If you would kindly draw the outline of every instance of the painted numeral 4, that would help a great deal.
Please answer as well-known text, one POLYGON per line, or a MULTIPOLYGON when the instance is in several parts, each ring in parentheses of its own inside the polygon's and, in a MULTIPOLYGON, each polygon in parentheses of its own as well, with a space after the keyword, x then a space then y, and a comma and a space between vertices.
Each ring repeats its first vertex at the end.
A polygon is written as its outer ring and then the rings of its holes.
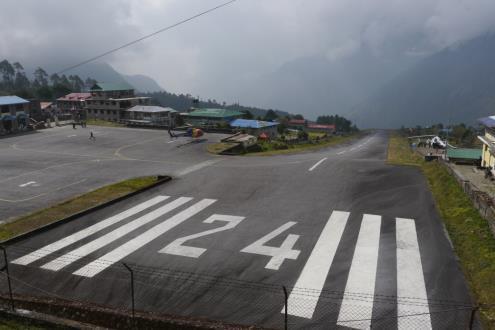
POLYGON ((269 256, 271 257, 265 268, 273 270, 278 270, 286 258, 287 259, 296 260, 301 251, 292 249, 299 237, 299 235, 289 234, 282 243, 280 247, 276 247, 266 246, 265 244, 297 223, 292 221, 285 224, 241 250, 241 252, 269 256))

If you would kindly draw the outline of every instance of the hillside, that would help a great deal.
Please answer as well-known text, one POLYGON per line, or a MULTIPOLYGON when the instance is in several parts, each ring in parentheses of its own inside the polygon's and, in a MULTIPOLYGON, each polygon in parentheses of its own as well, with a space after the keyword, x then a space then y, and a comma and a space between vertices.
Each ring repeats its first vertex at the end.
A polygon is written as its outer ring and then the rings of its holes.
POLYGON ((440 122, 445 123, 455 123, 464 122, 468 124, 474 123, 477 118, 495 113, 495 67, 492 62, 495 57, 495 35, 487 34, 456 46, 445 49, 422 60, 418 63, 381 87, 378 92, 354 108, 349 117, 361 127, 375 127, 392 128, 402 126, 429 125, 440 122))

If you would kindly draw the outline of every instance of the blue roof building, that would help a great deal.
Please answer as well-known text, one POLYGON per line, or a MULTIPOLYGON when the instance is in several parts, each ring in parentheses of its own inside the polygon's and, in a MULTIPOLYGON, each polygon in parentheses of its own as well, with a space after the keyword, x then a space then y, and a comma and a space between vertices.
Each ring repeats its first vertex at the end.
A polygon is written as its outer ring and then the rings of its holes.
POLYGON ((19 130, 26 129, 28 124, 28 118, 30 102, 17 96, 12 95, 10 96, 0 96, 0 135, 8 133, 15 132, 19 130))
POLYGON ((13 96, 0 96, 0 106, 7 106, 11 105, 26 104, 30 102, 17 96, 11 95, 13 96))
POLYGON ((277 122, 272 122, 255 120, 243 119, 236 119, 230 122, 230 126, 235 129, 245 131, 252 135, 258 136, 262 133, 264 133, 271 138, 275 137, 277 133, 277 126, 280 124, 277 122))

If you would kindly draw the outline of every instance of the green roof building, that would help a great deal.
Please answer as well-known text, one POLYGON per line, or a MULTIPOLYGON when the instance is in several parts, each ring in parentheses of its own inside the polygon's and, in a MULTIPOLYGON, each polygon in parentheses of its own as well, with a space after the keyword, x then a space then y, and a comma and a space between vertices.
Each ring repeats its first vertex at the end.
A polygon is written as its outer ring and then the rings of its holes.
POLYGON ((241 118, 244 114, 239 111, 227 109, 207 108, 197 109, 187 113, 182 113, 181 115, 186 123, 196 126, 206 127, 211 126, 215 126, 218 124, 227 124, 234 119, 241 118))
POLYGON ((447 156, 450 161, 456 163, 478 163, 482 158, 482 149, 457 148, 447 148, 447 156))

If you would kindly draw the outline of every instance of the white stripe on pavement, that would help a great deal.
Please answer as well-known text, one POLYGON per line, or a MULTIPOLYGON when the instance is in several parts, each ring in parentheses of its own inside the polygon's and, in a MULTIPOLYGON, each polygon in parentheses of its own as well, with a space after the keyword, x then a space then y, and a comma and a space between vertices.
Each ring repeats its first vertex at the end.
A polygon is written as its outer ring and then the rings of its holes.
POLYGON ((49 270, 57 271, 70 264, 109 244, 144 225, 150 222, 192 200, 190 197, 181 197, 138 218, 82 246, 65 254, 50 262, 40 267, 49 270))
POLYGON ((381 217, 377 215, 364 214, 360 230, 355 249, 339 314, 337 324, 343 326, 359 329, 370 329, 373 307, 373 300, 376 276, 381 222, 381 217), (369 300, 361 298, 357 300, 352 293, 369 296, 369 300), (347 320, 358 319, 363 321, 349 321, 347 320))
POLYGON ((119 261, 168 231, 198 213, 212 204, 217 201, 214 199, 204 199, 166 220, 157 225, 106 254, 100 258, 90 263, 73 273, 75 275, 88 277, 92 277, 119 261))
POLYGON ((416 228, 414 220, 402 218, 396 218, 396 234, 397 256, 397 290, 398 312, 398 329, 410 329, 411 322, 412 317, 416 328, 421 329, 431 329, 431 322, 427 300, 427 295, 417 236, 416 228), (424 305, 415 303, 409 305, 401 299, 407 300, 413 298, 423 300, 424 305), (409 317, 399 317, 403 315, 410 315, 412 314, 423 314, 409 317))
POLYGON ((330 217, 320 235, 317 242, 310 255, 289 297, 288 302, 289 309, 287 314, 311 319, 319 299, 320 294, 325 282, 349 216, 349 212, 333 211, 330 217), (317 296, 309 295, 303 291, 301 294, 296 293, 298 288, 311 290, 318 293, 317 296))
POLYGON ((36 183, 35 181, 31 181, 23 184, 20 184, 19 187, 25 187, 36 183))
POLYGON ((60 240, 45 246, 13 261, 11 263, 22 265, 27 265, 48 255, 70 245, 95 233, 121 221, 142 211, 169 198, 169 196, 157 196, 145 202, 144 202, 118 214, 108 218, 93 225, 77 232, 60 240))
POLYGON ((326 157, 322 159, 315 164, 310 168, 309 167, 309 171, 312 171, 323 162, 327 159, 326 157))
POLYGON ((176 175, 178 176, 183 176, 193 172, 212 165, 222 160, 219 159, 214 159, 210 160, 204 161, 192 166, 186 168, 181 171, 176 175))
POLYGON ((340 155, 345 153, 347 151, 343 150, 345 151, 338 152, 337 155, 340 155))

